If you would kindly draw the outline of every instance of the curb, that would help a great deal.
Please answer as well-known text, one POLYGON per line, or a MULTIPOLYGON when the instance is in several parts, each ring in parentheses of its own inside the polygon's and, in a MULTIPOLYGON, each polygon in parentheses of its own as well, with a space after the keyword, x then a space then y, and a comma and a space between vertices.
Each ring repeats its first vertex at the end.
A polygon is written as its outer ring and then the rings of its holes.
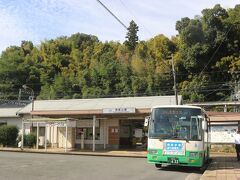
POLYGON ((51 152, 45 151, 47 152, 41 151, 37 151, 21 150, 14 150, 4 149, 0 149, 0 151, 5 152, 10 152, 27 153, 44 154, 50 154, 67 155, 73 155, 90 156, 94 156, 111 157, 117 157, 134 158, 147 158, 146 156, 142 155, 130 155, 118 154, 114 154, 98 153, 92 153, 84 152, 86 153, 76 152, 51 152))
POLYGON ((209 170, 205 170, 200 179, 198 180, 202 180, 209 179, 209 176, 206 176, 212 172, 209 170))

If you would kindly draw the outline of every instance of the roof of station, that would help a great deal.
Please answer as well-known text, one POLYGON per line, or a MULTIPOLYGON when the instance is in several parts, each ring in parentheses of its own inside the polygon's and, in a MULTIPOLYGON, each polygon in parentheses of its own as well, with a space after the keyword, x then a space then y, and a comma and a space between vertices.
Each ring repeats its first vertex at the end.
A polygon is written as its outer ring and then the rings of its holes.
POLYGON ((233 122, 240 121, 240 113, 238 112, 219 112, 207 111, 207 113, 209 117, 211 122, 233 122))
MULTIPOLYGON (((79 99, 57 100, 40 100, 34 101, 34 109, 32 114, 37 115, 43 115, 43 113, 59 113, 64 114, 64 113, 68 114, 70 113, 81 114, 81 113, 85 114, 89 113, 90 114, 97 114, 106 108, 127 108, 146 109, 150 109, 154 106, 161 105, 175 105, 175 96, 147 96, 145 97, 129 97, 111 98, 107 98, 85 99, 79 99)), ((32 104, 29 104, 18 112, 20 114, 29 114, 32 109, 32 104)), ((182 102, 182 97, 178 95, 178 102, 182 102)))

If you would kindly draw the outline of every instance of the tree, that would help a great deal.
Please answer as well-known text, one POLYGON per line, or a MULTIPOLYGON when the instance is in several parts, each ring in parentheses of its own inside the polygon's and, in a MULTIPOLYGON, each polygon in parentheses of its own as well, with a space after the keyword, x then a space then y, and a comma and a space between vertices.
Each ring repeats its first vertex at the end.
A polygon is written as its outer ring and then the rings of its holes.
POLYGON ((138 28, 137 24, 132 20, 130 23, 129 28, 128 26, 128 31, 126 37, 127 40, 124 43, 128 48, 130 51, 133 51, 135 48, 138 42, 138 35, 137 37, 138 28))
POLYGON ((16 99, 18 95, 18 91, 24 83, 30 85, 33 89, 38 99, 55 99, 101 97, 149 95, 173 95, 173 83, 171 71, 172 71, 169 56, 174 53, 174 62, 176 69, 179 92, 183 96, 185 101, 221 100, 226 99, 230 96, 233 85, 239 82, 240 52, 240 20, 239 16, 240 10, 240 4, 234 8, 226 10, 219 5, 217 5, 212 8, 204 9, 201 16, 196 16, 192 19, 185 17, 176 22, 176 30, 179 32, 177 36, 170 39, 162 34, 157 35, 146 41, 139 41, 137 36, 138 28, 137 24, 131 20, 126 36, 126 41, 122 44, 118 42, 102 42, 95 36, 79 33, 74 34, 69 37, 65 36, 59 37, 55 39, 43 41, 39 46, 34 46, 32 42, 28 41, 23 41, 20 47, 16 46, 12 46, 3 51, 0 57, 0 98, 16 99))

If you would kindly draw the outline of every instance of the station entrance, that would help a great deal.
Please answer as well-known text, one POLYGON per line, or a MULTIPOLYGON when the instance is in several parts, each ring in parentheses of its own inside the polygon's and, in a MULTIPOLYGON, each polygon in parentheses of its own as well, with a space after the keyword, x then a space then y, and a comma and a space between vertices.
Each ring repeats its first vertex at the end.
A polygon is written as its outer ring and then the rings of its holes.
POLYGON ((125 120, 124 119, 119 121, 120 130, 119 137, 119 144, 120 148, 125 149, 127 149, 144 148, 145 142, 147 138, 147 131, 144 127, 144 121, 143 119, 125 120))

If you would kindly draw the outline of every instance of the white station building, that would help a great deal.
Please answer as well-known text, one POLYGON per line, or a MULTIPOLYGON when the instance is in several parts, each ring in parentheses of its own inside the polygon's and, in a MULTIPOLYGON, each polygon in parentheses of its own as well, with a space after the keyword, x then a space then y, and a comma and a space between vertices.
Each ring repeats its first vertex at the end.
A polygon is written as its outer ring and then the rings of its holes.
MULTIPOLYGON (((146 139, 147 132, 144 126, 144 118, 149 115, 152 107, 158 105, 175 105, 175 96, 151 96, 149 97, 132 97, 110 98, 84 99, 58 100, 37 100, 18 111, 17 115, 22 118, 22 128, 24 133, 33 132, 37 132, 38 139, 40 140, 37 145, 37 148, 42 146, 44 147, 65 148, 65 150, 77 148, 82 149, 92 149, 93 151, 103 149, 137 148, 143 146, 146 139)), ((182 104, 182 100, 181 96, 178 96, 178 100, 179 104, 182 104)))

